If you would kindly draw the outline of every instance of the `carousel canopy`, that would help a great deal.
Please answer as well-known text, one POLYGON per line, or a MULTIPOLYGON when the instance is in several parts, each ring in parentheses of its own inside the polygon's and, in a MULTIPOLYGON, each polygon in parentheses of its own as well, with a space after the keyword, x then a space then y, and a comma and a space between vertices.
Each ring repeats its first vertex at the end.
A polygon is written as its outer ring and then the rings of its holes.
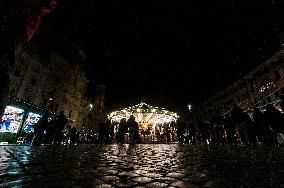
POLYGON ((177 120, 178 116, 179 117, 177 113, 173 112, 171 112, 163 108, 162 108, 151 106, 143 102, 140 102, 142 103, 133 106, 118 110, 119 111, 114 111, 109 114, 108 113, 108 118, 112 121, 118 122, 123 118, 124 118, 128 119, 130 115, 134 115, 134 116, 136 120, 141 126, 141 124, 145 125, 142 127, 149 125, 163 124, 172 122, 177 120))

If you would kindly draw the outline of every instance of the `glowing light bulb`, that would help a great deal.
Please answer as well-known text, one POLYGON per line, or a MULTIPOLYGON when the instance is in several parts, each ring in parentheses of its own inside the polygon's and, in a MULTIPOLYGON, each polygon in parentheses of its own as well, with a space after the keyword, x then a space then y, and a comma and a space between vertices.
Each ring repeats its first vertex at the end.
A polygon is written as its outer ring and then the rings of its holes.
POLYGON ((191 104, 188 104, 188 109, 191 110, 192 106, 191 104))

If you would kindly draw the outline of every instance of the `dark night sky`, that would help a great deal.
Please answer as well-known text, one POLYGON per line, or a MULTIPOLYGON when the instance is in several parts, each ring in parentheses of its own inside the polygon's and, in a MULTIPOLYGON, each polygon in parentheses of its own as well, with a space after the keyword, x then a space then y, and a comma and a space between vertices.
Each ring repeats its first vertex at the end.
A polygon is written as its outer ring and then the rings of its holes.
POLYGON ((220 0, 216 2, 209 0, 163 0, 143 1, 125 0, 121 1, 113 0, 96 1, 92 0, 58 0, 58 7, 48 16, 44 18, 38 33, 33 40, 38 42, 42 45, 69 52, 67 46, 78 45, 85 51, 87 56, 85 68, 92 84, 102 83, 106 84, 106 104, 109 109, 137 104, 143 97, 151 105, 158 105, 182 112, 188 103, 195 104, 205 99, 217 90, 230 84, 246 72, 250 70, 256 65, 262 62, 279 49, 279 36, 284 30, 284 0, 261 0, 257 1, 237 0, 220 0))

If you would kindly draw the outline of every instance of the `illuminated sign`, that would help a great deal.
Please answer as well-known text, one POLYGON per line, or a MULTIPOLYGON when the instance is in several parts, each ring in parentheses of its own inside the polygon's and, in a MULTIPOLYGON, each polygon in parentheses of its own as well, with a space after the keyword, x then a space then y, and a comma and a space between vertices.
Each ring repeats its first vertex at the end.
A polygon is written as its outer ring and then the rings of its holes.
POLYGON ((23 120, 24 110, 20 108, 18 108, 11 106, 7 106, 4 113, 3 118, 2 116, 1 127, 0 132, 6 132, 17 133, 18 130, 23 120))
POLYGON ((23 130, 25 131, 23 132, 30 133, 34 132, 34 130, 33 125, 36 124, 41 117, 41 115, 35 113, 29 112, 28 116, 25 122, 23 130))

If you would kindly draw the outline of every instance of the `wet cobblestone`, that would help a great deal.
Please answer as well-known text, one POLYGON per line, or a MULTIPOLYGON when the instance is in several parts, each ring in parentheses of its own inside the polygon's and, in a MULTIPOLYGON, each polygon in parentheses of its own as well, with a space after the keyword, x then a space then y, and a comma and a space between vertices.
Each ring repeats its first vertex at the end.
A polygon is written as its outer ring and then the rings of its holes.
POLYGON ((284 187, 284 148, 268 147, 214 147, 183 145, 158 145, 152 144, 146 145, 89 145, 67 146, 41 146, 36 147, 24 146, 0 146, 0 187, 99 187, 103 188, 120 187, 149 187, 153 188, 158 187, 284 187))

